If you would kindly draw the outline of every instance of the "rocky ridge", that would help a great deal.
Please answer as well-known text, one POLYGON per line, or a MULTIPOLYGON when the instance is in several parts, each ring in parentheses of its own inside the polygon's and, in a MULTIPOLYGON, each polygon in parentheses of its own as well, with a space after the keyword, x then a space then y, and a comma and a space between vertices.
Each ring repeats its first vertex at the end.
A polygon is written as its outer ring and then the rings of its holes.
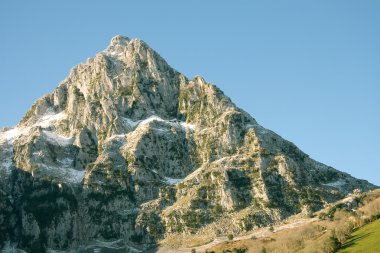
POLYGON ((129 251, 144 250, 154 245, 157 241, 173 235, 200 234, 205 231, 212 231, 217 236, 229 233, 237 234, 278 222, 291 215, 302 212, 309 213, 322 208, 326 204, 344 197, 355 189, 365 191, 375 187, 371 184, 313 160, 293 144, 261 126, 247 113, 239 108, 215 86, 198 77, 190 80, 169 66, 166 61, 141 40, 117 36, 112 39, 108 48, 86 62, 75 66, 55 90, 36 101, 17 126, 0 130, 0 249, 7 242, 30 252, 43 252, 49 249, 62 250, 74 250, 95 240, 121 242, 129 251))

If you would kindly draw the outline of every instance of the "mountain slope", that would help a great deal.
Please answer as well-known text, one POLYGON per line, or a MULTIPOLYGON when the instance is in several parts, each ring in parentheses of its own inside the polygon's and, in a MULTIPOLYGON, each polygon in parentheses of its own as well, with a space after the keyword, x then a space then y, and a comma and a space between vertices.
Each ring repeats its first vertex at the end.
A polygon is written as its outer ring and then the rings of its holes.
POLYGON ((180 234, 208 233, 212 231, 215 236, 228 233, 238 233, 277 222, 295 213, 318 210, 328 203, 344 197, 356 188, 365 191, 375 186, 313 160, 291 143, 259 125, 249 114, 238 108, 218 88, 199 77, 189 80, 168 65, 160 56, 141 40, 115 36, 108 48, 83 64, 77 65, 53 92, 42 97, 33 105, 16 127, 2 130, 0 134, 0 182, 1 190, 0 205, 7 208, 0 209, 0 242, 11 241, 32 252, 41 252, 47 249, 64 249, 75 248, 95 240, 122 240, 126 247, 146 249, 165 237, 180 234))

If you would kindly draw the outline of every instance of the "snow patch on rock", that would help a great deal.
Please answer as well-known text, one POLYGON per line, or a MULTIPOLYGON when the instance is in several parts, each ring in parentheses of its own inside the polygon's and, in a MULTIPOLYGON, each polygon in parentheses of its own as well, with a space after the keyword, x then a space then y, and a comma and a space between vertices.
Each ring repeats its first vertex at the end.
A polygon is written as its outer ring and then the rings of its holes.
POLYGON ((6 131, 0 133, 0 144, 8 142, 9 143, 13 143, 13 141, 17 138, 22 135, 24 135, 28 132, 29 128, 20 128, 16 127, 11 129, 10 129, 6 131))
POLYGON ((332 182, 324 184, 322 185, 338 188, 336 187, 340 187, 346 184, 346 183, 345 181, 340 179, 341 180, 339 180, 332 182))
POLYGON ((181 182, 183 179, 180 178, 180 179, 175 178, 165 177, 166 182, 171 185, 175 185, 181 182))
POLYGON ((154 115, 151 116, 143 120, 134 121, 131 119, 124 117, 123 118, 124 123, 129 127, 133 129, 138 128, 136 127, 142 126, 154 121, 165 122, 165 123, 174 127, 180 127, 185 129, 189 129, 193 131, 195 128, 195 126, 196 125, 185 122, 176 120, 177 119, 169 120, 165 120, 158 116, 154 115))
POLYGON ((46 166, 41 164, 42 173, 45 174, 54 176, 63 181, 68 183, 72 183, 76 184, 81 183, 84 177, 85 171, 80 171, 72 168, 68 168, 52 166, 46 166))
POLYGON ((193 124, 188 123, 184 122, 180 122, 180 124, 183 128, 187 128, 191 130, 194 130, 195 129, 195 125, 193 124))
POLYGON ((10 175, 11 171, 11 167, 13 164, 13 156, 14 156, 13 152, 13 148, 11 144, 7 143, 0 145, 0 171, 4 171, 5 173, 5 175, 10 175))
POLYGON ((61 160, 57 160, 62 166, 67 168, 68 167, 72 166, 74 159, 66 157, 67 158, 65 158, 61 160))
POLYGON ((72 145, 74 140, 73 139, 72 137, 67 137, 60 135, 57 134, 53 132, 44 130, 43 132, 45 136, 49 142, 54 143, 58 145, 63 146, 72 145))
POLYGON ((54 123, 61 120, 66 118, 67 117, 66 113, 62 112, 58 113, 54 113, 53 111, 49 110, 33 125, 35 126, 39 126, 43 128, 46 128, 50 126, 54 123))
POLYGON ((0 144, 5 142, 12 143, 19 137, 24 135, 28 135, 32 128, 36 127, 40 127, 44 129, 47 128, 51 127, 56 122, 66 118, 67 117, 66 113, 62 112, 58 113, 54 113, 53 111, 49 110, 42 116, 39 119, 36 123, 31 126, 27 127, 16 127, 0 132, 0 144))

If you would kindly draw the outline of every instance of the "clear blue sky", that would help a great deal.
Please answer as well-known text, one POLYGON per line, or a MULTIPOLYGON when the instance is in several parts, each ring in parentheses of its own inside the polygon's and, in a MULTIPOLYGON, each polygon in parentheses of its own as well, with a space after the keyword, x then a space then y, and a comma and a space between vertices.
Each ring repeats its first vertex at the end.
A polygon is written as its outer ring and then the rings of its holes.
POLYGON ((355 0, 243 1, 173 1, 29 1, 5 0, 0 2, 0 126, 15 125, 35 100, 44 94, 52 91, 67 75, 73 66, 84 61, 106 47, 112 37, 117 34, 141 38, 157 51, 175 68, 190 78, 198 74, 221 88, 239 106, 253 115, 259 123, 293 142, 315 159, 356 176, 380 185, 380 116, 380 0, 355 0))

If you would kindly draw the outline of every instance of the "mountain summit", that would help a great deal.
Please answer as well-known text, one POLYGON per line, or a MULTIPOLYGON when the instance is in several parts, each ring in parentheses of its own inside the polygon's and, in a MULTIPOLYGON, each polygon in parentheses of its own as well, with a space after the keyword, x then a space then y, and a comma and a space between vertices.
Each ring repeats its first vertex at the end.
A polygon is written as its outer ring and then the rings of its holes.
POLYGON ((68 251, 89 245, 95 241, 120 245, 132 252, 145 250, 164 238, 194 234, 215 236, 240 233, 276 223, 294 214, 314 212, 356 190, 366 191, 375 187, 371 184, 313 160, 293 144, 261 126, 247 113, 239 108, 215 86, 198 77, 190 80, 169 66, 166 61, 143 41, 116 35, 107 48, 85 63, 75 66, 55 90, 36 101, 16 127, 0 131, 0 248, 8 243, 31 252, 43 252, 49 249, 68 251))

